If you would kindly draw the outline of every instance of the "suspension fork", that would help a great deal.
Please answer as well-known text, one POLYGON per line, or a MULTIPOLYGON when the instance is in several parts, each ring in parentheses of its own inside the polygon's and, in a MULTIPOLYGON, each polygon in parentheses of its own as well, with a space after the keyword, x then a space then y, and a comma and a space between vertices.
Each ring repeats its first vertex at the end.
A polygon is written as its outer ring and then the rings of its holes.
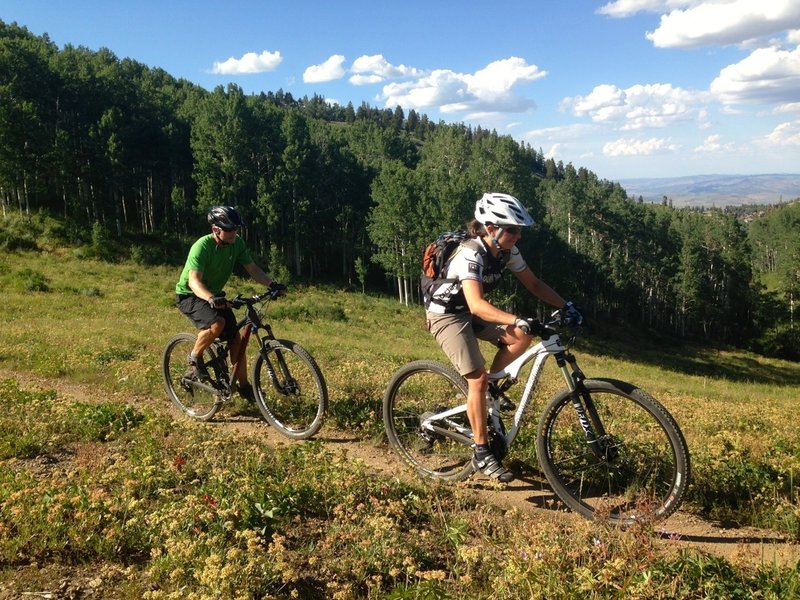
POLYGON ((296 391, 297 387, 297 383, 291 374, 282 352, 277 348, 273 355, 277 358, 278 373, 276 370, 269 355, 265 350, 268 342, 275 339, 269 324, 262 324, 261 327, 265 330, 266 334, 263 339, 259 336, 255 324, 252 328, 259 342, 260 351, 262 354, 267 373, 276 391, 281 394, 286 395, 296 391), (279 372, 283 380, 279 380, 277 376, 279 372))
POLYGON ((570 394, 570 399, 584 433, 587 442, 593 454, 602 461, 609 458, 607 449, 603 443, 607 435, 594 402, 584 384, 585 376, 577 364, 576 358, 569 352, 565 352, 556 356, 557 363, 567 383, 570 394))

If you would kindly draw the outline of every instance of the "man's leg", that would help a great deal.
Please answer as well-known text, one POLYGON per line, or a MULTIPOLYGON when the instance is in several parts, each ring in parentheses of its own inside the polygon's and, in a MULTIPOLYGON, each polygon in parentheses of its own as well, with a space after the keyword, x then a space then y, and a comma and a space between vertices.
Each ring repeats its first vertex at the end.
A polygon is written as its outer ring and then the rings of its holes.
POLYGON ((239 355, 240 349, 242 345, 242 336, 238 330, 230 342, 230 354, 231 360, 239 359, 236 366, 235 379, 241 384, 245 384, 249 386, 247 375, 247 363, 246 356, 244 353, 240 358, 239 355))
POLYGON ((225 320, 220 316, 207 328, 199 330, 192 352, 192 356, 199 358, 207 348, 211 346, 215 339, 221 335, 224 329, 225 320))

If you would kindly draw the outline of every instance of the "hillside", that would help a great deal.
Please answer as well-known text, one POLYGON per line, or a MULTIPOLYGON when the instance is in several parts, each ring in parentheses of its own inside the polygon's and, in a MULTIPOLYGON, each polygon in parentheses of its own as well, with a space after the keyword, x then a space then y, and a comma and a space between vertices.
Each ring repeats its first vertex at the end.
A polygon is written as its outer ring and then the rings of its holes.
POLYGON ((712 174, 669 178, 642 178, 626 179, 619 182, 629 195, 637 198, 641 195, 646 202, 662 203, 664 196, 672 200, 673 206, 716 207, 735 206, 747 204, 776 204, 800 197, 800 174, 721 175, 712 174))
MULTIPOLYGON (((161 350, 172 333, 192 327, 171 303, 178 268, 84 259, 62 249, 57 252, 7 251, 0 266, 7 320, 0 351, 0 599, 27 597, 142 599, 193 598, 581 598, 712 598, 797 597, 798 518, 797 491, 800 433, 789 416, 796 407, 800 365, 741 352, 685 345, 648 332, 622 331, 599 319, 574 347, 585 374, 634 381, 660 400, 680 423, 692 456, 692 486, 681 510, 667 521, 622 531, 565 513, 540 475, 533 447, 539 410, 564 383, 560 371, 549 364, 508 458, 519 480, 503 489, 473 478, 464 484, 440 486, 415 478, 387 448, 378 409, 387 383, 399 366, 413 359, 442 359, 442 354, 423 324, 420 307, 404 307, 392 299, 325 287, 292 286, 288 295, 264 309, 278 336, 302 343, 324 371, 331 402, 326 424, 312 443, 291 443, 263 424, 254 408, 235 397, 210 424, 191 422, 176 415, 165 396, 160 371, 161 350)), ((234 277, 229 292, 254 292, 248 282, 234 277)), ((522 384, 508 391, 519 405, 522 384)))

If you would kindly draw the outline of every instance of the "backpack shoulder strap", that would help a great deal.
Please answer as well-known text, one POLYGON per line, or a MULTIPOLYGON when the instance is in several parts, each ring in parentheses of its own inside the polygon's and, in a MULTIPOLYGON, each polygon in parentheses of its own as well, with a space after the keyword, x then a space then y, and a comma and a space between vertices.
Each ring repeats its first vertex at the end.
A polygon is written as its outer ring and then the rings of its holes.
MULTIPOLYGON (((481 241, 476 238, 467 238, 459 243, 445 259, 442 266, 442 272, 443 274, 455 256, 461 251, 462 247, 466 247, 474 250, 483 256, 486 256, 486 249, 481 241)), ((456 279, 441 280, 443 282, 458 281, 456 279)))
POLYGON ((465 246, 469 248, 474 250, 483 256, 487 255, 487 250, 481 240, 477 238, 468 238, 461 243, 460 246, 465 246))

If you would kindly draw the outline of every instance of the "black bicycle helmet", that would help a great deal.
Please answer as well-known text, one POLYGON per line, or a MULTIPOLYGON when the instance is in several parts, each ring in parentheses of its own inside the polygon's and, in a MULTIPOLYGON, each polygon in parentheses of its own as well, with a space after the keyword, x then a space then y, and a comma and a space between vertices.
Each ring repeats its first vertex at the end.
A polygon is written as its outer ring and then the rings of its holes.
POLYGON ((232 206, 220 206, 215 206, 210 208, 207 215, 209 224, 220 228, 226 231, 232 231, 244 227, 244 222, 240 215, 232 206))

